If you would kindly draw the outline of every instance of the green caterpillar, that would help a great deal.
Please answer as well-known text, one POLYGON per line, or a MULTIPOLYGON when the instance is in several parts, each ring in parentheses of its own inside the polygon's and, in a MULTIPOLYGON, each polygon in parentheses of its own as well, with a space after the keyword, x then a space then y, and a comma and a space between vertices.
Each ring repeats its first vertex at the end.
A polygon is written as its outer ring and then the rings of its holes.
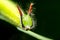
POLYGON ((3 16, 6 16, 4 17, 8 20, 5 20, 12 24, 17 26, 17 27, 21 28, 25 30, 29 30, 33 28, 32 25, 33 27, 33 20, 31 16, 29 15, 31 15, 33 3, 31 3, 29 8, 27 12, 24 12, 21 7, 9 0, 0 0, 0 11, 3 16))

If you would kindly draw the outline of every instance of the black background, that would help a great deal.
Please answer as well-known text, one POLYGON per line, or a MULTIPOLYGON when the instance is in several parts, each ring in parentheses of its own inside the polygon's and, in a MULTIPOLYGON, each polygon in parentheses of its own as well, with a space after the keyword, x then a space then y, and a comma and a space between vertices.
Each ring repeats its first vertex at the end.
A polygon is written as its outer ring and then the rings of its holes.
MULTIPOLYGON (((15 0, 15 3, 16 1, 19 5, 20 3, 23 4, 22 6, 25 10, 26 8, 27 3, 32 2, 36 3, 34 5, 35 11, 34 9, 34 14, 35 14, 37 21, 37 25, 34 30, 34 32, 35 32, 41 35, 51 38, 55 40, 59 40, 60 38, 60 1, 56 0, 32 0, 34 1, 30 0, 21 0, 23 1, 19 0, 17 1, 15 0), (23 5, 24 5, 24 6, 23 7, 23 5)), ((30 36, 23 33, 19 31, 12 25, 7 22, 6 22, 2 20, 0 20, 0 31, 1 35, 0 33, 1 37, 0 37, 2 40, 4 39, 8 40, 21 40, 19 39, 24 40, 34 40, 32 39, 36 40, 38 39, 33 38, 30 36), (2 38, 3 38, 3 39, 2 39, 2 38)), ((32 31, 33 31, 33 30, 32 29, 32 31)))

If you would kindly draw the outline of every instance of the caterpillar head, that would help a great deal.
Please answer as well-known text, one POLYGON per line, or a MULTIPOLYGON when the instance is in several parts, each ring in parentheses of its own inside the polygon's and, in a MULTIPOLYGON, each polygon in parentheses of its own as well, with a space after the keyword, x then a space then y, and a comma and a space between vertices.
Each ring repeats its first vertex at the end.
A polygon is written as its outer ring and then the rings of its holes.
POLYGON ((24 15, 22 18, 22 24, 24 25, 22 25, 26 30, 31 29, 32 25, 33 25, 33 21, 31 17, 27 14, 28 15, 24 15))
POLYGON ((33 3, 31 3, 29 8, 27 12, 26 13, 26 14, 22 11, 20 7, 18 5, 18 9, 20 13, 21 18, 21 22, 23 29, 27 30, 32 29, 33 24, 33 20, 31 16, 29 15, 31 15, 33 3))

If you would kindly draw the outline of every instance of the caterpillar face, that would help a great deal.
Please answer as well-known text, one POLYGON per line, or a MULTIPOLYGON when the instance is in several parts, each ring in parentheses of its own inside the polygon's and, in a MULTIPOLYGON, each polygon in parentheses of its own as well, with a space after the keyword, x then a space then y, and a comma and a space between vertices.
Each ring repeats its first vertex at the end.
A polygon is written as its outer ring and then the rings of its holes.
POLYGON ((26 15, 22 17, 22 23, 25 30, 27 30, 31 29, 32 25, 33 25, 33 21, 31 17, 32 16, 26 15))

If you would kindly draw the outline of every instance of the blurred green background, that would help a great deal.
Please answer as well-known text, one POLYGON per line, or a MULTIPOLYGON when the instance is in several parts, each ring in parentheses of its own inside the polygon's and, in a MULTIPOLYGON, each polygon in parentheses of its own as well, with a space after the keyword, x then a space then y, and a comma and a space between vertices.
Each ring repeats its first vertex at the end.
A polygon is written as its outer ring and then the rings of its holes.
MULTIPOLYGON (((59 40, 60 39, 60 1, 57 0, 13 0, 14 2, 17 2, 19 5, 22 5, 23 9, 26 10, 28 6, 28 5, 31 2, 35 3, 34 6, 33 6, 35 9, 33 10, 34 12, 33 13, 34 13, 37 20, 37 26, 32 30, 34 32, 47 37, 54 39, 54 40, 59 40)), ((5 40, 38 40, 26 34, 25 34, 19 31, 14 26, 3 20, 0 20, 0 33, 2 33, 0 34, 0 40, 2 39, 2 40, 5 39, 5 40), (3 38, 3 39, 2 38, 3 38)))

